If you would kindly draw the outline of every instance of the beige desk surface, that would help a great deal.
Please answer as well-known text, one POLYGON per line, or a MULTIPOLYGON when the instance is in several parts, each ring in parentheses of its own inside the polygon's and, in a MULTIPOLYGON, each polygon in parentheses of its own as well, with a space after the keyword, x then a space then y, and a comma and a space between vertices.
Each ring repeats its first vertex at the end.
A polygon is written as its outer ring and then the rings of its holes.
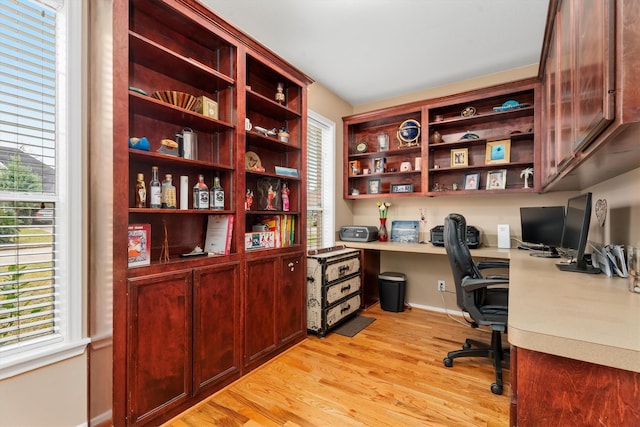
MULTIPOLYGON (((555 265, 559 260, 530 257, 526 251, 482 247, 471 251, 473 257, 484 258, 510 259, 509 310, 508 340, 514 346, 631 371, 640 372, 640 295, 629 292, 627 279, 615 277, 609 278, 602 274, 594 275, 558 271, 555 265)), ((338 242, 349 247, 383 251, 391 251, 446 255, 444 248, 426 244, 411 244, 388 242, 338 242)))

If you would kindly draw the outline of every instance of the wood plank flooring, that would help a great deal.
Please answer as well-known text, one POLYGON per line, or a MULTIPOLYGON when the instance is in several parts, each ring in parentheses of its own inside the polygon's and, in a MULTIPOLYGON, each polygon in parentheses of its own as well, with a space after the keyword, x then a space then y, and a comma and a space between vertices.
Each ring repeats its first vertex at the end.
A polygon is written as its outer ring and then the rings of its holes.
POLYGON ((384 312, 376 305, 360 314, 377 319, 352 339, 330 332, 323 340, 311 335, 308 339, 168 422, 166 427, 207 426, 472 426, 507 426, 509 419, 510 376, 508 369, 504 373, 505 386, 503 396, 491 394, 490 385, 495 379, 491 361, 483 358, 467 358, 455 360, 453 368, 444 368, 442 360, 448 351, 458 349, 467 336, 488 342, 491 334, 458 323, 443 314, 413 308, 400 313, 384 312))

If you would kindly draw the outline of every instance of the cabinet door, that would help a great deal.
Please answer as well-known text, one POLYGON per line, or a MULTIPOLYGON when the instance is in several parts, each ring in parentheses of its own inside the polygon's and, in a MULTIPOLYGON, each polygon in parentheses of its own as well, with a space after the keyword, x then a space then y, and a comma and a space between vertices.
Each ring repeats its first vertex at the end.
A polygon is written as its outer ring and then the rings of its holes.
POLYGON ((185 402, 191 394, 191 296, 192 270, 182 270, 171 273, 145 276, 128 280, 129 299, 127 344, 129 357, 127 386, 129 403, 129 416, 132 424, 145 423, 161 412, 164 412, 185 402))
POLYGON ((244 362, 245 366, 257 364, 271 352, 275 350, 277 343, 275 335, 275 314, 276 284, 279 279, 277 275, 279 257, 273 256, 247 260, 244 284, 244 362))
POLYGON ((197 394, 201 389, 229 382, 239 377, 240 373, 240 328, 239 263, 229 263, 210 267, 198 268, 194 270, 194 303, 193 334, 194 352, 193 357, 194 393, 197 394))
POLYGON ((278 295, 276 301, 276 314, 277 324, 276 329, 278 341, 281 344, 292 342, 304 335, 306 330, 306 320, 305 287, 306 287, 304 258, 302 253, 297 253, 282 258, 278 295))
POLYGON ((563 168, 572 157, 575 138, 574 107, 574 88, 573 59, 574 55, 572 10, 573 6, 573 1, 564 1, 558 14, 556 23, 557 49, 558 82, 557 87, 557 120, 556 135, 557 165, 559 170, 563 168))
POLYGON ((614 108, 614 96, 608 92, 614 89, 613 80, 614 76, 613 71, 613 31, 614 25, 613 0, 594 0, 589 2, 581 1, 574 1, 575 31, 575 82, 574 86, 576 139, 573 149, 578 150, 585 146, 595 138, 601 130, 613 120, 614 108))

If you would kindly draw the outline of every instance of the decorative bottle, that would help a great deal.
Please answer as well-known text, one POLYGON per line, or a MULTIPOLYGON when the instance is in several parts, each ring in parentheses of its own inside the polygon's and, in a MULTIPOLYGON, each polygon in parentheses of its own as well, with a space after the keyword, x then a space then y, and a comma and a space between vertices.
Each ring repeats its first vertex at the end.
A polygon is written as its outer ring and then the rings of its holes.
POLYGON ((173 209, 177 209, 176 198, 176 187, 172 183, 172 174, 166 174, 165 179, 162 183, 161 200, 161 204, 162 208, 173 209))
POLYGON ((210 208, 216 210, 224 210, 224 190, 220 182, 219 177, 214 177, 214 181, 213 186, 210 192, 209 202, 210 204, 210 208))
POLYGON ((158 178, 158 167, 153 165, 152 170, 152 177, 149 185, 150 201, 150 208, 161 208, 161 184, 158 178))
POLYGON ((198 177, 198 181, 193 188, 193 209, 209 209, 209 191, 207 186, 204 182, 204 177, 201 173, 198 177))
POLYGON ((144 182, 144 175, 141 173, 137 173, 137 181, 135 187, 135 208, 146 208, 146 196, 147 198, 146 186, 144 182))

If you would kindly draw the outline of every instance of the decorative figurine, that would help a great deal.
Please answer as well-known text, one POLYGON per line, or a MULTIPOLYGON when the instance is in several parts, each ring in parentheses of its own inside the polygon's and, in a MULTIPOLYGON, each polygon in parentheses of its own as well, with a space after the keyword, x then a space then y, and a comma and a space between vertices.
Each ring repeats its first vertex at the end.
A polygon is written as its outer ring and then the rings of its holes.
POLYGON ((278 83, 277 86, 277 91, 275 95, 275 101, 279 104, 283 105, 285 102, 285 95, 283 91, 284 87, 283 83, 278 83))
POLYGON ((246 211, 250 211, 253 203, 254 194, 252 190, 251 189, 247 189, 246 191, 245 198, 245 209, 246 211))
POLYGON ((282 185, 281 192, 283 211, 289 211, 290 209, 290 203, 289 198, 290 190, 286 182, 285 181, 282 185))
POLYGON ((269 184, 267 195, 267 205, 266 210, 276 210, 273 204, 274 198, 275 200, 276 193, 273 189, 273 185, 269 184))
POLYGON ((524 178, 524 184, 523 188, 528 189, 526 188, 530 188, 528 184, 528 178, 533 175, 533 171, 534 172, 533 168, 529 167, 521 171, 520 176, 522 178, 524 178))

